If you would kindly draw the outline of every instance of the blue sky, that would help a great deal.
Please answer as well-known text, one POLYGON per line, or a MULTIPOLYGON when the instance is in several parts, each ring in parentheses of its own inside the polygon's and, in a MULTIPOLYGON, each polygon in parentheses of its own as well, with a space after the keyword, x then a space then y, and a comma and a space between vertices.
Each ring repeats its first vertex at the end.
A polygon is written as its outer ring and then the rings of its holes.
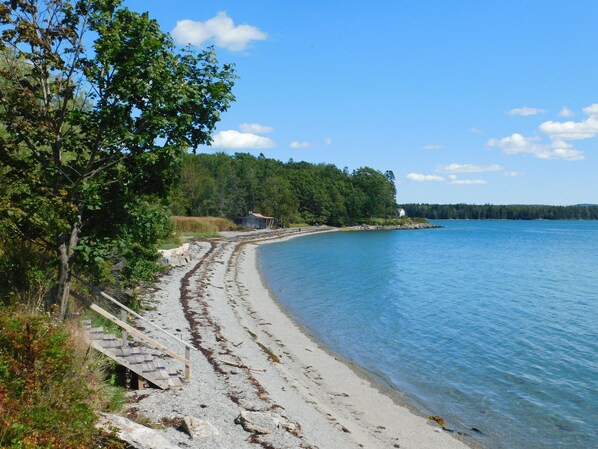
MULTIPOLYGON (((219 61, 235 63, 240 77, 234 91, 237 98, 218 126, 213 145, 218 151, 261 153, 275 159, 330 163, 352 170, 364 166, 396 173, 398 203, 422 202, 435 203, 555 204, 598 203, 598 26, 598 2, 591 0, 561 1, 541 0, 487 2, 470 0, 286 1, 276 0, 238 1, 128 0, 124 3, 136 11, 147 11, 181 44, 189 42, 200 48, 215 45, 219 61)), ((204 147, 197 150, 211 152, 216 150, 204 147)))

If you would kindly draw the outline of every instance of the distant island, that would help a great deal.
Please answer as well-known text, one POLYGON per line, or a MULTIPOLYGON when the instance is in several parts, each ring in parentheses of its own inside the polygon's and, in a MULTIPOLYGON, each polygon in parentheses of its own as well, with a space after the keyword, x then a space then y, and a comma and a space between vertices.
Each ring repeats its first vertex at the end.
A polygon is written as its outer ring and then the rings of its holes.
POLYGON ((598 220, 598 204, 583 204, 567 206, 533 205, 496 205, 486 204, 482 205, 462 204, 417 204, 411 203, 402 206, 408 216, 416 216, 431 219, 470 219, 535 220, 598 220))

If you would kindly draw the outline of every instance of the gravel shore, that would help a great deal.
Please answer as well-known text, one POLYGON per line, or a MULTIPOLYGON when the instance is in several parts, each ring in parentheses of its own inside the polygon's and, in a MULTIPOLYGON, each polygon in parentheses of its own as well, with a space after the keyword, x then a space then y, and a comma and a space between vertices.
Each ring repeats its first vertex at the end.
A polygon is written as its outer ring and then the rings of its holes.
MULTIPOLYGON (((298 448, 343 449, 360 448, 465 449, 468 445, 384 393, 381 389, 338 357, 323 348, 290 319, 263 284, 256 265, 256 247, 274 239, 291 238, 308 233, 332 230, 327 228, 241 233, 226 233, 221 239, 191 244, 192 261, 185 265, 174 268, 162 278, 156 290, 146 295, 145 300, 153 309, 145 315, 156 324, 192 343, 197 350, 192 353, 191 380, 181 388, 166 391, 147 389, 134 393, 127 414, 155 423, 164 424, 161 434, 175 446, 190 448, 298 448), (196 417, 208 431, 193 439, 179 429, 183 417, 196 417)), ((166 343, 159 334, 148 330, 153 337, 166 343)))

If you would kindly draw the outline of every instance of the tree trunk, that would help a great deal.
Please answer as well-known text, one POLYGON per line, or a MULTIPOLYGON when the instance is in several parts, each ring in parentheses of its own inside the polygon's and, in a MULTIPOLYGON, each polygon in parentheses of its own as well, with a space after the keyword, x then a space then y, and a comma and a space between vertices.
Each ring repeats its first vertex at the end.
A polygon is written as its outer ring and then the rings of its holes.
POLYGON ((70 288, 74 251, 79 239, 81 227, 81 216, 79 213, 77 222, 72 227, 69 236, 65 233, 60 234, 58 238, 58 243, 57 254, 59 258, 59 266, 55 302, 59 307, 59 317, 61 320, 65 318, 67 311, 68 302, 70 294, 70 288))

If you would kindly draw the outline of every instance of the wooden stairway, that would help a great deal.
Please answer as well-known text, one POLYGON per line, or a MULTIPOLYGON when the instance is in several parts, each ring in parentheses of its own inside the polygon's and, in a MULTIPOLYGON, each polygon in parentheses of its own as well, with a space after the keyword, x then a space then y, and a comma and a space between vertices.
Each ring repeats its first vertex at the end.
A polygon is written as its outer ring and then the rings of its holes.
POLYGON ((172 387, 182 387, 182 382, 177 372, 168 369, 161 360, 146 352, 139 346, 131 346, 129 342, 124 338, 118 338, 113 334, 105 333, 103 327, 92 327, 90 319, 83 322, 85 334, 89 342, 92 347, 138 375, 139 377, 144 379, 162 389, 168 389, 172 387))
POLYGON ((91 320, 83 321, 86 337, 93 348, 111 358, 137 375, 138 380, 145 379, 160 388, 165 389, 182 386, 182 382, 177 372, 168 369, 160 359, 155 357, 138 345, 132 346, 129 342, 129 336, 136 338, 144 343, 144 348, 152 347, 162 355, 168 356, 178 361, 184 365, 184 380, 189 382, 191 370, 191 351, 195 349, 192 345, 161 328, 102 291, 73 275, 78 281, 87 286, 90 290, 95 291, 97 295, 120 309, 120 318, 100 306, 81 294, 71 290, 69 294, 80 303, 121 328, 122 337, 118 338, 113 334, 107 334, 102 327, 92 327, 91 320), (184 356, 138 329, 128 322, 128 314, 158 331, 164 338, 168 337, 173 342, 184 349, 184 356))

